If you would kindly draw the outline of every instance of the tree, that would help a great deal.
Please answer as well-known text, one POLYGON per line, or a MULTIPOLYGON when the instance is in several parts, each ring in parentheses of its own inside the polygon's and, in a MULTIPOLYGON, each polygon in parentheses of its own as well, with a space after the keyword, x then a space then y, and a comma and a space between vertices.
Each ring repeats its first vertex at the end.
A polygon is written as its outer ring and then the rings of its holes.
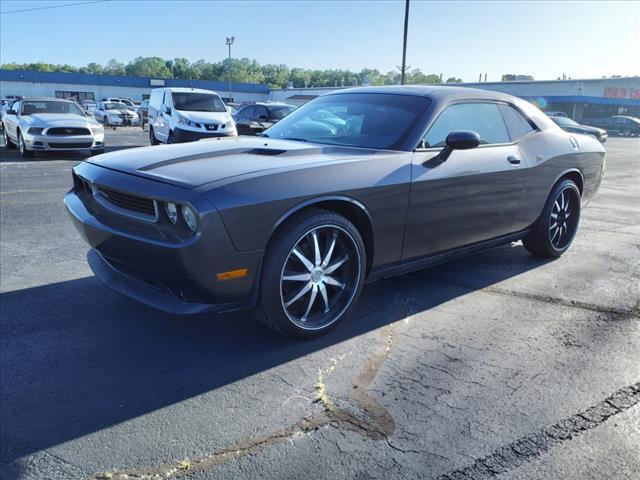
POLYGON ((111 59, 104 68, 103 73, 107 75, 125 75, 126 73, 124 64, 114 59, 111 59))
POLYGON ((137 57, 126 65, 125 69, 126 75, 142 77, 165 78, 172 78, 172 73, 167 66, 165 60, 159 57, 137 57))
POLYGON ((446 81, 446 83, 462 83, 462 79, 454 77, 449 77, 446 81))

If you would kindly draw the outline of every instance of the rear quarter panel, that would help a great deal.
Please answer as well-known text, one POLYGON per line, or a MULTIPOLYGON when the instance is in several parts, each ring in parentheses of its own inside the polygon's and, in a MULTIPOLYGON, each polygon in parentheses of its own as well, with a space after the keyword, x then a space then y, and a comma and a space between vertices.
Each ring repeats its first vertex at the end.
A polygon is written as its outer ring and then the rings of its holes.
POLYGON ((602 180, 604 172, 605 149, 593 136, 568 133, 558 128, 549 128, 524 138, 519 145, 524 154, 527 167, 524 198, 520 213, 517 215, 513 230, 520 230, 528 227, 538 218, 553 187, 560 178, 572 172, 577 172, 582 178, 583 185, 582 192, 582 202, 585 206, 597 191, 602 180), (572 137, 577 143, 577 147, 572 144, 572 137))

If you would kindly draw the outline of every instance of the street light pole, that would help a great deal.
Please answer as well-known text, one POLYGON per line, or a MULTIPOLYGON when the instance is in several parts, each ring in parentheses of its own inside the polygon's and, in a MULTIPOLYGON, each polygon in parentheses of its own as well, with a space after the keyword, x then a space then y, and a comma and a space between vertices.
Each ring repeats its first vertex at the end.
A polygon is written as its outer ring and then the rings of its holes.
POLYGON ((403 46, 402 62, 401 73, 401 85, 405 85, 406 61, 406 56, 407 40, 408 30, 409 8, 410 0, 406 0, 405 7, 404 29, 403 46))
POLYGON ((232 89, 231 68, 232 68, 231 61, 231 47, 235 40, 235 36, 230 36, 232 37, 226 37, 226 44, 228 47, 228 74, 229 88, 229 92, 228 103, 232 101, 232 89))

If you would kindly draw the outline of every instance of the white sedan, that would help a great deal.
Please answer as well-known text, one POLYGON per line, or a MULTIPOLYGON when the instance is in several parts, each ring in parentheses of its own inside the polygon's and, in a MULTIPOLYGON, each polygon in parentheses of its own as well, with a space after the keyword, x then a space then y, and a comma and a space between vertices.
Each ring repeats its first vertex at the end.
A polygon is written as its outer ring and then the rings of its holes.
POLYGON ((92 118, 88 117, 75 102, 56 98, 39 97, 37 98, 27 98, 14 102, 3 116, 3 133, 5 146, 9 149, 17 147, 23 157, 29 157, 38 151, 79 150, 89 150, 91 154, 104 153, 104 128, 92 118))
POLYGON ((138 126, 140 123, 140 118, 138 114, 132 107, 120 102, 101 101, 97 103, 93 113, 96 120, 107 126, 138 126))

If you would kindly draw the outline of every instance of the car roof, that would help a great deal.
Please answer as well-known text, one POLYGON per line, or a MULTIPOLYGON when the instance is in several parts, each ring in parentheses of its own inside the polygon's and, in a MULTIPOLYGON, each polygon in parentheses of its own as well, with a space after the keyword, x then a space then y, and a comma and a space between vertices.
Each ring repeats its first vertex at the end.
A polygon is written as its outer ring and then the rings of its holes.
POLYGON ((426 96, 437 98, 443 98, 447 97, 503 100, 512 100, 517 97, 494 91, 454 86, 436 85, 390 85, 388 86, 358 87, 338 90, 327 93, 326 95, 332 95, 348 93, 379 93, 405 95, 426 96))
POLYGON ((165 87, 157 89, 171 92, 182 93, 198 93, 217 94, 217 92, 212 90, 186 87, 165 87))
POLYGON ((75 104, 76 102, 75 100, 71 100, 53 97, 25 97, 21 99, 18 100, 27 101, 58 101, 62 102, 73 103, 75 104))

